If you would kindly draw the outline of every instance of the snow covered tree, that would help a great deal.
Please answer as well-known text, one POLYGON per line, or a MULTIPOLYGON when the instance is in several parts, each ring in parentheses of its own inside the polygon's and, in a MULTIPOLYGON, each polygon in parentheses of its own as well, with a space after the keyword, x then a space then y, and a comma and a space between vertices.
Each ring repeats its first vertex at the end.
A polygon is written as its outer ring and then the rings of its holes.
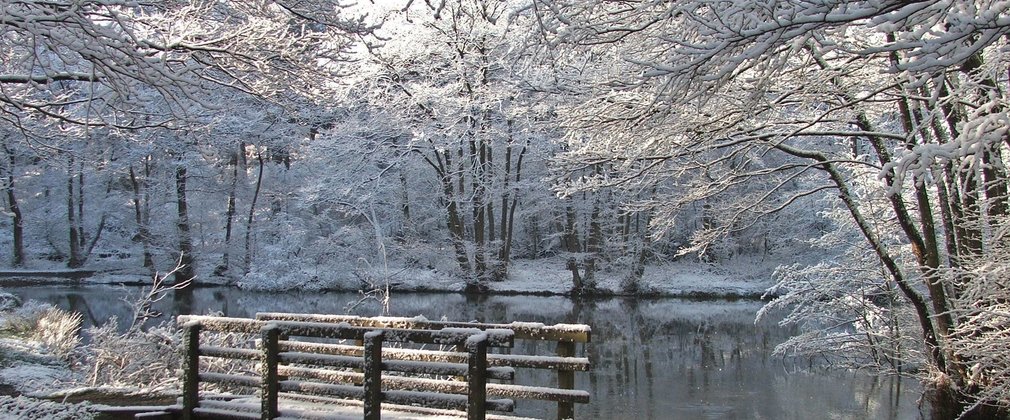
MULTIPOLYGON (((563 62, 573 62, 581 53, 612 58, 613 67, 601 65, 591 68, 585 99, 567 111, 573 138, 567 160, 571 162, 613 162, 620 175, 589 177, 571 187, 586 188, 647 182, 683 185, 676 195, 655 203, 654 227, 669 230, 686 204, 735 193, 734 200, 722 200, 715 221, 695 235, 693 249, 702 250, 719 238, 795 202, 832 192, 885 275, 876 277, 876 290, 896 290, 916 321, 909 330, 919 330, 920 349, 936 384, 949 384, 968 399, 981 395, 967 377, 974 358, 959 352, 950 335, 977 309, 959 299, 974 281, 964 271, 966 264, 992 260, 992 228, 1007 210, 1007 177, 1001 156, 1010 144, 1007 134, 1007 7, 1004 3, 961 1, 785 1, 585 2, 571 3, 537 0, 530 7, 541 20, 534 37, 563 62)), ((863 301, 862 309, 847 314, 889 313, 885 301, 863 301)), ((858 297, 868 290, 854 280, 840 299, 858 297)))
MULTIPOLYGON (((145 266, 153 266, 155 249, 173 248, 188 258, 194 257, 186 231, 190 226, 187 181, 199 158, 189 153, 200 153, 204 140, 196 137, 220 115, 228 115, 238 96, 308 107, 334 98, 339 79, 346 76, 347 55, 352 45, 365 41, 378 22, 345 12, 347 6, 332 0, 288 1, 211 1, 197 0, 128 2, 97 0, 93 1, 29 1, 4 3, 0 12, 1 44, 0 63, 0 108, 8 139, 4 141, 6 162, 22 152, 46 159, 31 164, 48 168, 63 167, 67 200, 63 211, 70 228, 67 254, 70 267, 82 265, 116 212, 87 195, 105 186, 105 196, 118 193, 118 176, 129 180, 138 240, 143 242, 145 266), (169 176, 173 181, 177 244, 164 243, 152 222, 151 193, 166 167, 159 161, 166 152, 182 159, 169 176), (164 139, 188 138, 195 150, 184 153, 164 139), (85 203, 96 205, 96 224, 85 226, 85 203), (116 149, 121 154, 114 156, 95 155, 116 149), (107 175, 93 180, 90 176, 102 171, 107 175)), ((22 185, 13 166, 5 165, 5 214, 11 214, 14 238, 22 260, 25 236, 19 229, 34 223, 18 205, 15 185, 22 185)), ((177 274, 192 276, 191 268, 183 267, 177 274)), ((46 185, 46 195, 57 190, 46 185)))
POLYGON ((373 51, 372 60, 376 65, 370 91, 379 97, 372 106, 396 107, 409 128, 397 146, 426 167, 443 210, 443 222, 454 250, 457 262, 470 290, 482 290, 486 282, 504 278, 512 255, 516 229, 516 213, 522 211, 520 188, 527 180, 532 140, 544 137, 541 110, 537 108, 538 95, 520 86, 519 72, 524 59, 520 47, 511 14, 517 7, 511 3, 462 0, 429 4, 414 4, 390 17, 399 21, 399 32, 390 33, 391 41, 373 51))

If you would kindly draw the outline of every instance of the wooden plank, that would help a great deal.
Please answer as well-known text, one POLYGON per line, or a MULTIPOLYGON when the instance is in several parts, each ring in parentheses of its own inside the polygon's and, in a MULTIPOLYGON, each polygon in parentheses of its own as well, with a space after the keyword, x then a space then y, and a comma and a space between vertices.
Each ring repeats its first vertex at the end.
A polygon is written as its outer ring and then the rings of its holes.
MULTIPOLYGON (((589 371, 591 367, 591 363, 587 357, 569 357, 502 354, 487 354, 489 366, 507 366, 517 368, 556 370, 589 371)), ((448 351, 384 348, 381 354, 384 360, 425 361, 454 363, 466 363, 467 353, 448 351)), ((281 341, 281 351, 362 357, 362 350, 360 346, 327 343, 318 343, 291 341, 281 341)))
MULTIPOLYGON (((382 370, 407 373, 465 377, 468 365, 460 363, 448 363, 413 361, 393 361, 382 361, 382 370)), ((362 359, 349 356, 319 355, 310 353, 292 352, 280 353, 281 362, 291 364, 315 365, 357 369, 362 369, 362 359)), ((507 367, 492 367, 487 369, 489 378, 499 380, 513 380, 515 375, 514 369, 507 367)))
POLYGON ((261 386, 262 378, 248 375, 232 374, 228 374, 212 372, 205 372, 203 373, 199 373, 199 382, 206 382, 233 385, 244 386, 258 388, 261 386))
POLYGON ((467 342, 466 345, 468 352, 468 362, 467 383, 468 391, 467 416, 468 420, 485 420, 487 392, 486 388, 487 380, 487 335, 472 336, 467 342))
POLYGON ((182 337, 184 352, 182 360, 183 381, 182 400, 182 411, 181 416, 183 420, 190 420, 194 419, 194 409, 199 405, 199 382, 200 378, 199 367, 199 342, 201 327, 199 323, 192 322, 183 324, 183 337, 182 337))
MULTIPOLYGON (((261 328, 268 324, 277 325, 285 335, 336 339, 361 340, 367 332, 381 328, 385 334, 385 341, 448 345, 454 346, 464 344, 468 336, 483 331, 478 328, 468 326, 438 329, 409 329, 386 327, 375 327, 355 326, 345 322, 293 321, 285 320, 259 320, 239 318, 186 315, 179 315, 176 320, 180 325, 189 322, 199 322, 206 331, 245 333, 258 333, 261 328)), ((498 347, 512 347, 515 333, 508 329, 486 330, 489 338, 489 346, 498 347)))
POLYGON ((522 385, 504 384, 488 384, 487 387, 488 394, 497 397, 505 397, 514 399, 537 400, 562 402, 573 403, 589 403, 590 397, 589 392, 582 390, 563 389, 546 387, 539 387, 522 385))
POLYGON ((263 360, 261 364, 261 373, 262 377, 261 386, 261 418, 264 420, 269 420, 278 416, 278 394, 279 390, 278 381, 279 345, 280 330, 276 325, 268 324, 263 327, 261 333, 261 347, 263 354, 263 360))
MULTIPOLYGON (((588 403, 590 395, 587 391, 579 390, 566 390, 557 388, 507 384, 488 383, 486 386, 487 394, 491 396, 518 399, 550 401, 562 401, 578 403, 588 403)), ((420 378, 404 376, 384 375, 382 379, 383 386, 390 390, 404 390, 436 392, 458 394, 466 394, 469 388, 466 382, 444 379, 420 378)), ((355 372, 280 366, 279 372, 294 378, 299 378, 341 384, 354 384, 363 382, 364 374, 355 372)))
POLYGON ((242 360, 257 360, 261 358, 262 354, 260 350, 256 349, 216 346, 205 346, 201 345, 199 348, 199 356, 224 358, 242 360))
MULTIPOLYGON (((464 411, 467 405, 467 395, 443 394, 436 394, 428 392, 402 391, 386 391, 384 401, 395 404, 410 405, 417 405, 434 408, 449 409, 464 411)), ((515 407, 513 399, 487 399, 486 404, 486 410, 509 412, 513 411, 515 407)))
POLYGON ((177 324, 182 325, 192 322, 199 323, 205 331, 258 334, 265 322, 242 318, 221 317, 190 315, 179 315, 177 318, 177 324))
POLYGON ((298 392, 316 395, 330 396, 344 398, 362 400, 364 396, 364 391, 362 387, 356 386, 328 384, 315 382, 294 380, 284 380, 279 382, 279 390, 285 392, 298 392))
POLYGON ((238 412, 220 409, 198 407, 198 408, 194 410, 194 414, 199 418, 226 419, 236 419, 247 420, 260 419, 259 415, 255 413, 238 412))
MULTIPOLYGON (((558 370, 558 388, 568 390, 574 389, 575 381, 574 372, 569 370, 558 370)), ((566 419, 573 419, 575 415, 574 412, 574 405, 572 401, 558 401, 557 417, 559 420, 566 419)), ((559 357, 573 357, 575 354, 575 342, 558 342, 556 352, 559 357)))
POLYGON ((324 355, 304 352, 283 352, 278 355, 281 362, 291 364, 307 364, 347 368, 362 369, 363 360, 361 356, 356 357, 350 356, 324 355))
POLYGON ((385 317, 376 317, 372 318, 346 315, 311 314, 264 312, 256 314, 256 319, 263 320, 305 321, 312 322, 345 323, 355 326, 387 328, 416 329, 429 329, 434 330, 448 328, 508 329, 514 331, 516 339, 523 339, 549 341, 565 341, 586 343, 591 341, 591 327, 584 325, 570 325, 560 324, 548 326, 542 324, 514 322, 509 324, 432 321, 415 318, 385 317))
POLYGON ((365 420, 381 420, 382 387, 381 378, 383 363, 382 364, 381 352, 384 333, 381 331, 372 331, 364 335, 364 361, 363 365, 364 369, 364 380, 363 384, 364 392, 364 416, 365 420))
POLYGON ((488 354, 488 361, 491 366, 510 366, 516 368, 524 368, 554 370, 587 371, 591 370, 591 363, 588 358, 583 357, 540 356, 505 354, 488 354))

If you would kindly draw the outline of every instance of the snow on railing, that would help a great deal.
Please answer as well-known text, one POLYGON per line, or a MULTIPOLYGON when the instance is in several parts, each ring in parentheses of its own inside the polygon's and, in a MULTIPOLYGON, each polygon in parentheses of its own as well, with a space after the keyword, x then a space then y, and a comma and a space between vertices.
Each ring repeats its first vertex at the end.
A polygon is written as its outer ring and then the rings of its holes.
POLYGON ((338 315, 261 313, 255 319, 188 315, 178 317, 179 324, 184 326, 185 356, 183 410, 192 414, 199 404, 196 382, 204 381, 260 388, 262 416, 275 416, 279 411, 279 392, 290 392, 358 399, 363 402, 365 418, 380 418, 382 403, 417 404, 428 407, 466 409, 470 418, 483 418, 487 410, 513 410, 512 398, 554 401, 558 403, 558 418, 574 417, 574 403, 588 403, 589 392, 574 389, 574 372, 590 370, 589 358, 575 356, 576 344, 590 342, 590 326, 573 324, 546 325, 536 322, 488 323, 429 321, 423 317, 388 317, 368 318, 338 315), (257 361, 259 375, 200 372, 199 356, 257 361), (488 383, 489 379, 513 381, 516 368, 552 369, 558 372, 557 387, 488 383), (488 354, 488 347, 511 347, 514 339, 553 341, 557 343, 556 355, 488 354), (200 331, 246 335, 229 343, 237 346, 200 344, 200 331), (386 347, 388 342, 436 344, 454 351, 386 347), (355 341, 356 345, 317 341, 326 339, 355 341))

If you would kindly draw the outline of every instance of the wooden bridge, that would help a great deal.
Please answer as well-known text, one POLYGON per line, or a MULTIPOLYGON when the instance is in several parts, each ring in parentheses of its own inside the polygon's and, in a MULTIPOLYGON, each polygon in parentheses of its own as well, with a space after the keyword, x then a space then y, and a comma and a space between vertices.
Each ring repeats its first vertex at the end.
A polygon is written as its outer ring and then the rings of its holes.
POLYGON ((555 403, 557 419, 575 418, 575 403, 589 403, 589 392, 575 388, 575 372, 590 370, 590 362, 585 355, 585 344, 590 341, 591 331, 587 325, 546 325, 535 323, 492 324, 430 321, 422 318, 364 317, 314 314, 258 313, 255 319, 199 316, 179 316, 184 336, 183 394, 179 404, 158 411, 138 414, 136 418, 241 418, 258 419, 287 418, 418 418, 429 417, 481 419, 515 419, 516 400, 537 400, 555 403), (540 349, 553 346, 552 354, 515 354, 515 340, 533 341, 522 348, 540 349))

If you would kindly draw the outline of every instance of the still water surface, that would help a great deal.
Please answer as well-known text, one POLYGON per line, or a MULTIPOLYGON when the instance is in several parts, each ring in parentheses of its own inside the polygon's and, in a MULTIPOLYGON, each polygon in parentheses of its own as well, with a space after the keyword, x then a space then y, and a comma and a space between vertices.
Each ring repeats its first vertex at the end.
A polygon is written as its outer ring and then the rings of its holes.
MULTIPOLYGON (((389 306, 389 315, 499 322, 586 323, 593 328, 592 342, 586 350, 594 366, 590 373, 577 373, 577 387, 592 392, 590 405, 576 405, 577 419, 928 419, 917 406, 921 388, 915 380, 870 377, 859 373, 829 372, 802 373, 796 365, 771 356, 774 346, 786 339, 791 332, 772 321, 754 322, 754 315, 762 303, 753 301, 609 298, 577 301, 564 297, 522 296, 496 296, 472 298, 457 294, 393 294, 389 306)), ((198 289, 190 300, 167 298, 154 305, 167 318, 182 311, 200 314, 212 312, 247 318, 261 311, 276 311, 372 315, 381 315, 381 306, 372 300, 350 308, 360 296, 354 293, 263 293, 221 288, 198 289)), ((140 296, 141 288, 96 286, 76 287, 47 286, 6 289, 25 298, 48 302, 83 313, 87 324, 101 324, 115 315, 124 327, 132 315, 126 300, 140 296)), ((553 411, 544 406, 519 407, 520 415, 543 416, 553 411)), ((551 351, 539 348, 541 355, 551 351)))

